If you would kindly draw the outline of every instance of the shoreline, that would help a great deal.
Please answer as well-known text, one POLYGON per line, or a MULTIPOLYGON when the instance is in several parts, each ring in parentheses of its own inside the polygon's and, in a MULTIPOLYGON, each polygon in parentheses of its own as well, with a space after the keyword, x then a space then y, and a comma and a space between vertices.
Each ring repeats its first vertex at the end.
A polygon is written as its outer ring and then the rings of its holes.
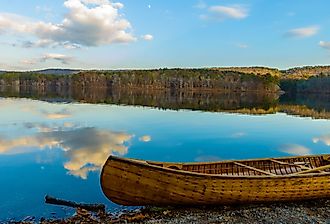
POLYGON ((51 224, 56 223, 96 223, 158 223, 283 223, 326 223, 330 223, 330 199, 295 202, 263 204, 237 205, 205 207, 146 207, 130 211, 126 211, 113 213, 109 212, 105 213, 89 212, 83 209, 78 208, 75 214, 71 217, 64 219, 45 219, 14 222, 15 223, 22 223, 26 224, 35 223, 51 224))

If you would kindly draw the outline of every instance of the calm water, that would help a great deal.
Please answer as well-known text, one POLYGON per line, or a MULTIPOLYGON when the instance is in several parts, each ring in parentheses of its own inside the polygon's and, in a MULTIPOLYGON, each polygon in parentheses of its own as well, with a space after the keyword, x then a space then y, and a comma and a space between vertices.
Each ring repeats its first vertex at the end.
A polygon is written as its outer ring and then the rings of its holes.
POLYGON ((244 115, 237 113, 232 114, 220 112, 215 113, 183 110, 179 111, 154 109, 141 107, 92 104, 64 103, 50 103, 41 101, 24 99, 0 98, 0 199, 0 220, 6 220, 13 217, 20 218, 30 215, 50 217, 55 212, 56 217, 71 215, 72 210, 44 204, 44 198, 46 194, 65 199, 91 203, 105 203, 109 209, 118 209, 118 206, 106 200, 100 188, 99 177, 101 167, 110 154, 142 159, 162 161, 204 161, 269 157, 326 153, 330 153, 330 120, 306 118, 288 115, 283 112, 265 115, 244 115))

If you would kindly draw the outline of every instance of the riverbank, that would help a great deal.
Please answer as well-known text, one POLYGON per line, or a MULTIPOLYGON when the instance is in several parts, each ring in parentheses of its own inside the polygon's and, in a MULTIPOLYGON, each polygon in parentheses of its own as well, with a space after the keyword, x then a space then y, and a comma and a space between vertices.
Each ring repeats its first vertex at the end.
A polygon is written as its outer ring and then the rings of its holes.
POLYGON ((62 223, 64 224, 69 223, 151 223, 214 223, 286 223, 330 223, 330 200, 316 200, 314 201, 299 202, 293 203, 280 203, 257 205, 231 206, 204 207, 190 208, 181 207, 177 208, 163 208, 151 207, 136 210, 131 212, 109 213, 105 214, 101 213, 91 213, 79 208, 74 216, 66 219, 38 220, 23 221, 17 223, 41 223, 45 224, 62 223))

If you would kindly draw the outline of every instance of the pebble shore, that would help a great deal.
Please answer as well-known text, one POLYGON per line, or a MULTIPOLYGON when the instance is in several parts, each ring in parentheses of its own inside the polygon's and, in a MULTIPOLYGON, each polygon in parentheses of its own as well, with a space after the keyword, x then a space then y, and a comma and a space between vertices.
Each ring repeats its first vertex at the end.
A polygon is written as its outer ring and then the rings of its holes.
POLYGON ((275 223, 282 224, 311 223, 330 224, 330 200, 315 200, 315 201, 288 203, 280 203, 255 205, 200 207, 191 208, 183 207, 170 207, 166 208, 148 207, 122 213, 106 213, 100 214, 92 213, 82 209, 78 209, 75 215, 67 219, 39 220, 35 220, 16 222, 25 224, 36 223, 50 224, 57 223, 90 223, 94 224, 105 223, 146 223, 150 224, 165 223, 177 224, 186 223, 229 223, 227 224, 247 223, 252 224, 256 223, 271 224, 275 223))

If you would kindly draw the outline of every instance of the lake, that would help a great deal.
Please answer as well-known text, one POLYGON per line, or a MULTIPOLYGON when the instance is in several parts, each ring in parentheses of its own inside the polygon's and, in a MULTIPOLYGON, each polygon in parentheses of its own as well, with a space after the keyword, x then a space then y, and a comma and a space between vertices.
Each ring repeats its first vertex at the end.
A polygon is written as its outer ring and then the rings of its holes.
POLYGON ((253 103, 249 101, 236 105, 227 97, 230 109, 216 101, 212 104, 212 108, 208 110, 208 104, 203 104, 201 110, 194 103, 194 111, 183 105, 181 110, 176 101, 175 108, 162 104, 158 109, 149 104, 137 103, 130 105, 100 104, 80 103, 74 100, 48 99, 38 100, 34 99, 4 97, 0 99, 0 177, 1 181, 0 192, 0 221, 12 218, 20 219, 30 215, 38 217, 63 217, 71 215, 74 211, 70 209, 44 204, 44 198, 46 194, 60 198, 81 202, 106 204, 109 210, 117 210, 122 208, 107 200, 101 190, 99 181, 100 169, 110 154, 140 159, 163 161, 206 161, 255 158, 330 153, 330 144, 329 97, 283 97, 279 100, 253 103), (145 105, 150 107, 137 106, 138 104, 145 105))

